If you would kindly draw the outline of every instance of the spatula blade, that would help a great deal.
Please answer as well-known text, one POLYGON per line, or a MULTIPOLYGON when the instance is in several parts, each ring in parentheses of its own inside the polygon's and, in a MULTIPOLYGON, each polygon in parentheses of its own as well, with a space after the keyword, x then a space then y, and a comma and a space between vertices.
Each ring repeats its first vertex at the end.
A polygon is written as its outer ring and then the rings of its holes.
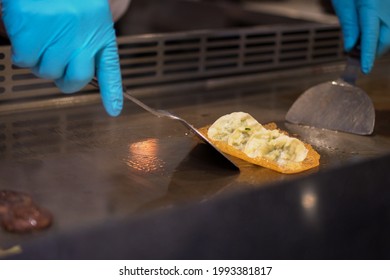
POLYGON ((296 124, 301 124, 310 126, 362 135, 369 135, 373 133, 375 122, 375 110, 372 102, 368 95, 360 88, 340 80, 336 81, 326 82, 313 87, 304 92, 295 102, 289 110, 286 116, 286 121, 296 124))

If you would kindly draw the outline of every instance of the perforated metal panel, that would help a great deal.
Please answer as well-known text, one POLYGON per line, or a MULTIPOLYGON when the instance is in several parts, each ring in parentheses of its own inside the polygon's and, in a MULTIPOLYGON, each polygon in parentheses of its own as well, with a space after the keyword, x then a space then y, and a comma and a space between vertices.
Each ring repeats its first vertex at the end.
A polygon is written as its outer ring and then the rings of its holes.
MULTIPOLYGON (((119 50, 124 84, 130 88, 143 88, 165 84, 197 82, 215 78, 221 78, 281 69, 291 69, 295 67, 338 60, 343 57, 342 44, 340 30, 338 26, 318 24, 307 24, 292 27, 288 26, 256 27, 239 29, 194 31, 183 33, 157 34, 122 37, 118 38, 119 50)), ((25 69, 20 69, 12 66, 10 58, 11 54, 10 47, 0 47, 0 101, 18 101, 22 99, 43 98, 60 96, 59 91, 51 81, 39 79, 25 69)), ((87 86, 81 93, 97 93, 96 89, 87 86)))
POLYGON ((125 84, 132 88, 149 86, 155 84, 173 82, 187 82, 204 79, 279 69, 337 60, 343 57, 342 44, 339 26, 309 25, 298 27, 264 27, 244 29, 197 32, 157 36, 129 37, 119 39, 121 59, 125 84))

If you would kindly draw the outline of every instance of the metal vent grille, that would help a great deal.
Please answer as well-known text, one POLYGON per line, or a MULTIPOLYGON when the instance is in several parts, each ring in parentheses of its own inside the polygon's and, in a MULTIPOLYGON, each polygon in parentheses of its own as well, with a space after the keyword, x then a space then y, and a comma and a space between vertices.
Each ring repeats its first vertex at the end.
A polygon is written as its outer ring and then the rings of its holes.
MULTIPOLYGON (((286 26, 256 27, 239 29, 195 31, 191 32, 120 37, 118 39, 120 59, 124 84, 130 88, 142 88, 173 83, 187 83, 215 78, 221 78, 280 69, 288 69, 300 66, 339 60, 343 57, 341 34, 338 26, 318 24, 307 24, 292 27, 286 26)), ((9 47, 0 47, 0 101, 6 101, 36 97, 59 96, 59 92, 52 82, 37 78, 26 69, 20 69, 11 65, 11 55, 9 47)), ((89 86, 82 93, 93 93, 98 92, 89 86)))

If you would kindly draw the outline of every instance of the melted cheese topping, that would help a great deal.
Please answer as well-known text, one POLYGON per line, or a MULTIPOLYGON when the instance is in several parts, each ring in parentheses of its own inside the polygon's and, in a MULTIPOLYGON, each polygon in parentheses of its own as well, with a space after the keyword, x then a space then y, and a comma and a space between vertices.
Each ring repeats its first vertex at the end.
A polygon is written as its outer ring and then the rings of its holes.
POLYGON ((262 157, 268 160, 273 161, 280 165, 283 165, 290 161, 295 162, 301 162, 306 158, 308 151, 303 142, 296 138, 287 136, 278 130, 270 130, 266 129, 249 114, 241 112, 235 112, 221 117, 208 129, 208 137, 214 140, 225 142, 231 146, 243 152, 251 158, 262 157))
POLYGON ((230 114, 222 116, 217 120, 214 123, 208 130, 208 137, 215 140, 226 142, 228 142, 228 139, 233 132, 237 129, 243 129, 245 132, 245 128, 251 128, 259 126, 262 127, 252 116, 246 113, 240 112, 235 112, 230 114))

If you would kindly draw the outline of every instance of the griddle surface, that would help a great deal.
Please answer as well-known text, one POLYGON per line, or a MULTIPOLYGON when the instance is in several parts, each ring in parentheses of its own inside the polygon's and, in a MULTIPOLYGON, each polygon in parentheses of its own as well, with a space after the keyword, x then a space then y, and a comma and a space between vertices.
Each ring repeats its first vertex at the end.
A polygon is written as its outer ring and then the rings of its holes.
MULTIPOLYGON (((222 115, 236 111, 243 111, 252 114, 260 123, 275 122, 282 128, 312 144, 321 155, 320 167, 297 175, 285 175, 235 159, 241 169, 240 173, 231 172, 215 164, 204 149, 179 123, 154 117, 127 101, 122 116, 116 118, 107 117, 100 104, 92 104, 88 106, 48 110, 2 116, 0 129, 1 137, 0 188, 28 192, 41 205, 53 212, 54 224, 49 230, 23 235, 11 234, 0 230, 0 247, 6 248, 13 245, 24 244, 69 233, 76 233, 95 226, 100 227, 121 219, 141 219, 146 215, 155 215, 189 206, 201 207, 202 203, 210 203, 229 198, 233 199, 243 193, 265 191, 276 188, 283 182, 292 182, 353 165, 360 162, 383 157, 390 152, 390 83, 386 82, 389 66, 383 62, 372 74, 359 80, 359 85, 372 96, 377 112, 377 120, 374 135, 367 137, 291 125, 284 122, 284 115, 299 94, 312 85, 338 77, 338 72, 321 72, 317 75, 307 76, 280 79, 227 89, 180 92, 140 98, 150 106, 170 110, 198 127, 209 124, 222 115)), ((311 219, 320 221, 323 217, 314 215, 311 219)), ((289 190, 287 196, 295 190, 289 190)))

